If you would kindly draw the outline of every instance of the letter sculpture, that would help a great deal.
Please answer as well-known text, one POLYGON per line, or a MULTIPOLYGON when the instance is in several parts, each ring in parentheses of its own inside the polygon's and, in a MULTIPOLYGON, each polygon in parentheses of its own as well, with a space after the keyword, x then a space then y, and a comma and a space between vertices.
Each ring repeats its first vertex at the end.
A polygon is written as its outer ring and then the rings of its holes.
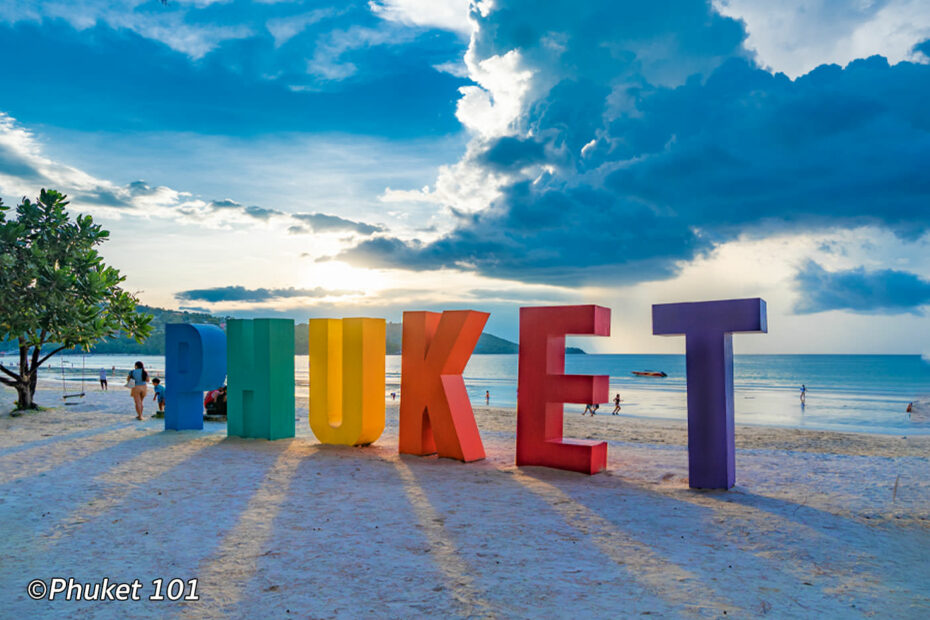
POLYGON ((166 336, 165 387, 166 391, 165 430, 203 430, 203 391, 222 387, 226 374, 226 335, 218 326, 205 324, 166 324, 166 336))
POLYGON ((424 455, 437 453, 441 456, 468 462, 486 458, 462 374, 490 314, 476 311, 447 311, 440 314, 432 312, 405 312, 403 318, 401 396, 399 419, 399 452, 403 454, 424 455))
POLYGON ((732 332, 767 332, 766 304, 761 298, 653 305, 653 334, 658 335, 686 335, 689 478, 689 486, 693 488, 728 489, 735 484, 735 462, 732 332))
POLYGON ((295 437, 294 321, 289 319, 231 319, 227 321, 228 355, 227 435, 240 437, 274 439, 295 437))
POLYGON ((603 403, 608 401, 609 377, 600 375, 565 375, 565 334, 584 334, 608 336, 610 331, 610 309, 598 306, 581 304, 580 306, 526 307, 520 309, 516 462, 517 466, 536 465, 593 474, 606 469, 607 443, 598 441, 563 439, 563 403, 603 403))
POLYGON ((323 444, 362 445, 370 444, 379 438, 385 427, 385 319, 350 318, 346 319, 310 319, 309 325, 310 402, 309 423, 314 434, 323 444))

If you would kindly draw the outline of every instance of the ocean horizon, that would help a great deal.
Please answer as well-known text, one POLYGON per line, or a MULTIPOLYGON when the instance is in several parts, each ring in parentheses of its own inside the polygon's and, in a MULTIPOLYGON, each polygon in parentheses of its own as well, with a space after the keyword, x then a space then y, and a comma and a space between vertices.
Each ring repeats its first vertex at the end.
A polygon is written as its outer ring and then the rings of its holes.
MULTIPOLYGON (((930 361, 920 355, 806 354, 742 354, 734 356, 735 419, 737 423, 808 429, 893 434, 930 434, 930 361), (799 393, 802 383, 807 389, 807 405, 801 406, 799 393), (909 416, 905 408, 913 401, 915 410, 909 416)), ((682 419, 687 418, 685 356, 673 354, 582 354, 566 356, 566 373, 610 375, 609 402, 600 406, 598 415, 609 415, 613 409, 612 399, 619 393, 622 399, 620 415, 639 418, 682 419), (632 371, 664 371, 667 377, 636 377, 632 371)), ((472 355, 463 377, 473 406, 485 406, 485 391, 491 394, 490 406, 516 408, 518 355, 510 354, 483 355, 472 355)), ((135 360, 140 360, 155 373, 164 374, 164 356, 104 355, 65 355, 52 360, 42 370, 43 381, 62 381, 62 389, 70 392, 83 373, 85 384, 94 389, 100 368, 107 368, 112 383, 119 383, 123 371, 127 372, 135 360)), ((386 360, 386 398, 400 391, 401 355, 387 355, 386 360)), ((299 395, 306 395, 309 363, 308 355, 295 356, 296 389, 299 395)), ((581 414, 584 404, 565 404, 565 415, 581 414)))

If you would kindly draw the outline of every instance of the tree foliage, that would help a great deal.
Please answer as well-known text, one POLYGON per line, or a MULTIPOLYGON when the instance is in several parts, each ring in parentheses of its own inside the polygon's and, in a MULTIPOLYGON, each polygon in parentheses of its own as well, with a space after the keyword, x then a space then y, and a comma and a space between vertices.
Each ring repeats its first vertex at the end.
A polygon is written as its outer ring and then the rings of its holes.
POLYGON ((110 236, 87 215, 79 215, 72 220, 65 208, 68 204, 64 195, 56 191, 43 189, 35 202, 25 198, 15 209, 16 218, 8 217, 10 209, 0 201, 0 340, 16 341, 19 352, 18 372, 0 364, 0 381, 17 389, 19 408, 33 408, 38 368, 56 352, 77 347, 87 350, 97 341, 121 332, 141 342, 149 335, 151 317, 136 311, 137 297, 119 287, 125 279, 116 268, 106 266, 96 248, 110 236))

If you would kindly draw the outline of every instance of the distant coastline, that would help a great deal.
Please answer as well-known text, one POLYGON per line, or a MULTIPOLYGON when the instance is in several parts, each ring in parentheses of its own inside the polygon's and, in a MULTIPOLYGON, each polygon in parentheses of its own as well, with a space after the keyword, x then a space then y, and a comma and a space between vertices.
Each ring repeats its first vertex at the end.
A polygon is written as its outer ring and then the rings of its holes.
MULTIPOLYGON (((165 355, 165 325, 172 323, 212 324, 224 328, 227 320, 234 317, 218 317, 210 314, 184 311, 179 311, 140 305, 138 311, 150 314, 154 317, 152 322, 153 330, 151 336, 142 344, 130 338, 121 336, 104 340, 93 347, 88 353, 101 355, 114 354, 139 355, 165 355)), ((520 351, 517 343, 484 332, 475 347, 474 354, 515 354, 520 351)), ((388 322, 386 328, 386 355, 396 355, 401 353, 402 323, 388 322)), ((295 328, 295 352, 298 356, 307 354, 309 344, 308 323, 296 323, 295 328)), ((0 343, 1 355, 19 355, 13 342, 0 343)), ((575 347, 567 347, 566 354, 585 354, 585 350, 575 347)), ((81 350, 71 350, 69 354, 82 354, 81 350)))

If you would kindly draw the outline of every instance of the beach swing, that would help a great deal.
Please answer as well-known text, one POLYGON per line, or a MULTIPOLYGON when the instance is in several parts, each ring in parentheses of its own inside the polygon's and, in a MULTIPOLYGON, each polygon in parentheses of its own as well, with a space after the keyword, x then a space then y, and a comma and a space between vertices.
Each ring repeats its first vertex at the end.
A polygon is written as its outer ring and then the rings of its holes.
MULTIPOLYGON (((63 393, 62 397, 65 402, 65 405, 76 405, 80 403, 76 402, 69 402, 69 399, 84 398, 85 394, 84 386, 86 365, 84 355, 82 355, 81 387, 81 392, 68 394, 65 380, 64 361, 61 363, 62 379, 62 389, 63 393)), ((66 362, 70 364, 73 370, 74 365, 72 362, 66 362)))

